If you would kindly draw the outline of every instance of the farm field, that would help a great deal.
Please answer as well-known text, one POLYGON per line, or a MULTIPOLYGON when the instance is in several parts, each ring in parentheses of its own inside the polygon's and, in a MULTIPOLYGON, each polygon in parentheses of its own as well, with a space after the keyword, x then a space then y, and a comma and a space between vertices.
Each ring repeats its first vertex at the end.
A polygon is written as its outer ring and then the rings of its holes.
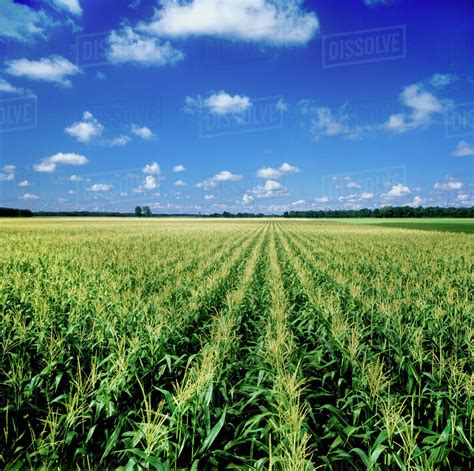
POLYGON ((41 468, 46 469, 213 469, 473 469, 473 424, 473 237, 465 233, 419 231, 339 221, 264 219, 246 220, 33 218, 0 221, 0 468, 5 469, 41 468))
POLYGON ((453 232, 474 233, 474 220, 470 219, 440 218, 431 218, 427 219, 413 218, 407 218, 375 219, 373 218, 367 219, 362 218, 360 219, 345 220, 357 224, 369 224, 378 225, 386 227, 403 228, 408 229, 434 231, 453 232))

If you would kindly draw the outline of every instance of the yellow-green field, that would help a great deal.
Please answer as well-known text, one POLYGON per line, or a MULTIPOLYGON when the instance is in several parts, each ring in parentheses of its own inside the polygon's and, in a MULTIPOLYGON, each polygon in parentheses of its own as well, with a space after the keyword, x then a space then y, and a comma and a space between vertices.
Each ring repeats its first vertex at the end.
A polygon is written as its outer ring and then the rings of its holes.
POLYGON ((62 219, 0 220, 0 468, 87 469, 210 469, 468 469, 473 467, 473 236, 465 233, 433 232, 357 224, 293 220, 206 220, 62 219))

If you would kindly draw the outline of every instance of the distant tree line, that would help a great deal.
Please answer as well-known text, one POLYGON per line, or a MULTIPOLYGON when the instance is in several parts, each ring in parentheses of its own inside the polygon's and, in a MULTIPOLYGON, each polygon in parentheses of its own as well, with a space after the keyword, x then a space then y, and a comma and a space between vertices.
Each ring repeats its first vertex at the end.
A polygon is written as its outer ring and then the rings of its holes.
POLYGON ((135 211, 135 216, 138 217, 150 217, 153 215, 149 206, 145 206, 141 207, 140 206, 136 206, 135 211))
MULTIPOLYGON (((416 208, 408 206, 398 207, 391 206, 382 208, 353 210, 309 210, 284 212, 283 217, 288 218, 441 218, 445 217, 458 218, 474 218, 474 207, 463 208, 421 207, 416 208)), ((278 214, 266 215, 262 213, 232 213, 225 211, 223 213, 201 214, 153 214, 148 206, 141 207, 137 206, 134 213, 78 211, 43 211, 35 212, 25 209, 0 208, 0 217, 61 217, 151 217, 155 218, 178 217, 223 218, 259 218, 282 217, 278 214)))
POLYGON ((283 216, 286 218, 444 218, 474 218, 474 207, 463 208, 453 207, 448 208, 440 207, 431 207, 389 206, 384 208, 352 210, 311 210, 293 211, 285 212, 283 216))
POLYGON ((30 210, 7 208, 0 207, 0 217, 31 217, 34 215, 33 214, 30 210))

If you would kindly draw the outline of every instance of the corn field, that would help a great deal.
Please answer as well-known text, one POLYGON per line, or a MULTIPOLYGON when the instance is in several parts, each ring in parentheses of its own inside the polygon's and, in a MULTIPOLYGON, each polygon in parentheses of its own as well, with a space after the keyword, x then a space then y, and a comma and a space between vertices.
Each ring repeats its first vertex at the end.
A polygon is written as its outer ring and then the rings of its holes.
POLYGON ((0 469, 269 469, 273 470, 348 469, 473 469, 473 455, 473 240, 471 235, 297 220, 148 220, 100 219, 66 219, 4 220, 0 225, 0 469))

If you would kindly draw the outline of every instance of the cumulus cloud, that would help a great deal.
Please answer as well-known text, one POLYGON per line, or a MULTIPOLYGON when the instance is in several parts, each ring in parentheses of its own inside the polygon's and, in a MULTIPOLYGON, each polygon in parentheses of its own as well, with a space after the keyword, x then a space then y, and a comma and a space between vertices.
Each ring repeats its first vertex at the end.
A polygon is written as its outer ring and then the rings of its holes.
POLYGON ((415 196, 411 203, 410 202, 410 206, 417 207, 421 206, 424 202, 424 200, 423 198, 419 196, 415 196))
POLYGON ((242 197, 242 203, 245 204, 250 204, 254 199, 255 198, 250 195, 246 194, 245 193, 242 197))
POLYGON ((156 179, 153 175, 147 175, 141 185, 133 190, 136 193, 141 193, 145 191, 155 190, 158 186, 156 179))
POLYGON ((205 99, 198 95, 197 97, 186 97, 184 111, 189 114, 193 114, 200 111, 204 110, 212 114, 219 115, 219 116, 232 115, 239 117, 249 109, 252 105, 249 97, 240 95, 231 95, 224 91, 219 92, 211 95, 205 99))
POLYGON ((25 58, 12 60, 6 62, 6 72, 11 75, 21 77, 25 77, 32 80, 46 81, 56 83, 67 87, 71 86, 71 82, 68 77, 82 73, 81 69, 60 55, 52 55, 47 58, 43 58, 39 60, 30 60, 25 58))
POLYGON ((178 180, 174 182, 174 185, 177 186, 186 186, 187 184, 182 180, 178 180))
POLYGON ((444 182, 436 182, 434 185, 434 189, 439 190, 447 191, 452 190, 461 190, 463 187, 463 183, 450 176, 446 176, 444 182))
POLYGON ((26 193, 26 194, 19 196, 19 199, 27 201, 32 201, 37 200, 40 198, 35 194, 26 193))
POLYGON ((289 195, 287 187, 278 182, 274 180, 267 180, 264 185, 259 185, 255 187, 252 191, 253 195, 258 198, 272 198, 285 196, 289 195))
POLYGON ((105 127, 88 111, 83 113, 83 120, 79 122, 73 123, 70 127, 65 128, 65 132, 75 138, 80 142, 87 143, 101 135, 105 127))
POLYGON ((411 192, 410 188, 401 184, 397 184, 392 186, 392 187, 388 192, 381 195, 382 198, 388 200, 401 198, 407 196, 411 194, 411 192))
POLYGON ((161 42, 157 39, 152 37, 146 37, 134 31, 128 26, 119 31, 113 31, 108 38, 108 43, 107 58, 111 63, 116 64, 130 63, 148 67, 156 67, 175 64, 184 58, 184 54, 180 51, 172 47, 169 42, 161 42))
POLYGON ((142 172, 146 174, 158 175, 162 172, 161 171, 160 165, 155 162, 151 162, 153 163, 147 164, 145 166, 142 170, 142 172))
POLYGON ((390 131, 394 133, 401 134, 413 129, 421 127, 426 127, 433 123, 435 117, 447 111, 452 105, 452 101, 438 98, 435 93, 442 88, 457 78, 449 74, 435 74, 427 80, 409 85, 403 88, 398 99, 406 111, 392 114, 385 119, 375 123, 365 124, 358 122, 358 116, 352 111, 351 106, 347 103, 336 109, 332 109, 326 106, 315 106, 312 100, 301 100, 299 106, 300 112, 304 115, 310 116, 310 130, 316 140, 322 137, 329 137, 340 136, 347 139, 358 139, 382 131, 390 131))
POLYGON ((178 172, 176 173, 183 172, 186 170, 185 166, 181 164, 178 164, 173 167, 173 172, 178 172))
POLYGON ((268 179, 278 179, 286 175, 299 173, 302 170, 285 162, 277 168, 269 167, 264 167, 257 170, 257 177, 268 179))
POLYGON ((156 10, 154 16, 150 22, 143 22, 139 25, 139 29, 148 33, 163 36, 177 38, 193 36, 213 36, 249 42, 258 42, 276 46, 285 46, 303 44, 307 43, 319 29, 318 19, 314 13, 303 11, 302 6, 302 0, 288 0, 284 2, 269 0, 192 0, 188 2, 181 2, 165 0, 160 0, 161 8, 156 10))
POLYGON ((196 186, 199 188, 208 189, 216 187, 218 183, 227 182, 233 182, 238 181, 242 179, 241 175, 234 174, 229 171, 224 170, 210 178, 198 183, 196 186))
POLYGON ((145 126, 141 127, 134 124, 131 127, 131 129, 132 133, 139 137, 140 137, 145 140, 149 140, 155 137, 154 133, 147 127, 145 126))
POLYGON ((457 80, 458 78, 456 75, 452 74, 443 74, 437 73, 435 74, 429 78, 428 83, 433 87, 438 89, 443 88, 457 80))
MULTIPOLYGON (((402 104, 409 109, 409 112, 395 114, 390 116, 385 124, 386 129, 398 133, 403 133, 411 129, 429 125, 432 121, 434 115, 444 112, 449 103, 441 100, 432 93, 425 89, 424 83, 417 83, 406 86, 400 95, 400 100, 402 104)), ((437 80, 441 83, 441 78, 437 80)))
POLYGON ((342 136, 348 139, 355 139, 359 137, 363 134, 364 130, 363 128, 352 123, 353 117, 349 114, 349 105, 343 105, 337 110, 332 110, 328 107, 304 108, 306 107, 305 103, 302 103, 302 109, 303 113, 310 113, 314 116, 312 117, 310 127, 313 137, 317 140, 322 137, 327 137, 342 136))
POLYGON ((30 182, 27 180, 23 180, 18 183, 19 188, 20 187, 28 187, 30 186, 30 182))
POLYGON ((452 156, 457 157, 461 157, 474 156, 474 146, 473 146, 466 141, 465 140, 461 140, 458 144, 455 150, 452 152, 452 156))
POLYGON ((2 78, 0 78, 0 93, 17 94, 22 94, 26 91, 22 88, 16 87, 2 78))
POLYGON ((69 177, 69 181, 76 182, 82 182, 83 180, 83 178, 79 176, 75 175, 72 175, 69 177))
POLYGON ((315 200, 316 203, 326 203, 330 201, 329 197, 325 196, 321 196, 323 197, 316 197, 315 200))
POLYGON ((215 196, 214 195, 206 194, 204 197, 205 200, 208 201, 215 199, 215 196))
POLYGON ((82 9, 79 0, 50 0, 51 3, 56 7, 61 10, 63 10, 73 15, 78 16, 82 15, 82 9))
POLYGON ((13 0, 2 0, 0 3, 0 37, 21 42, 29 42, 38 37, 43 38, 46 36, 47 32, 54 24, 50 17, 45 14, 43 10, 39 9, 38 10, 30 8, 26 5, 18 3, 13 0))
POLYGON ((90 188, 89 186, 89 191, 96 192, 107 192, 111 190, 113 185, 101 183, 96 183, 98 184, 93 184, 90 188))
POLYGON ((111 147, 123 147, 125 146, 133 140, 128 136, 126 135, 121 135, 117 137, 112 139, 107 139, 103 141, 103 145, 111 147))
POLYGON ((13 173, 0 173, 0 182, 2 182, 11 181, 15 179, 15 174, 13 173))
POLYGON ((64 153, 60 152, 44 159, 39 163, 34 165, 34 169, 38 172, 53 173, 56 169, 58 165, 65 165, 80 166, 88 164, 88 160, 85 156, 73 153, 64 153))

